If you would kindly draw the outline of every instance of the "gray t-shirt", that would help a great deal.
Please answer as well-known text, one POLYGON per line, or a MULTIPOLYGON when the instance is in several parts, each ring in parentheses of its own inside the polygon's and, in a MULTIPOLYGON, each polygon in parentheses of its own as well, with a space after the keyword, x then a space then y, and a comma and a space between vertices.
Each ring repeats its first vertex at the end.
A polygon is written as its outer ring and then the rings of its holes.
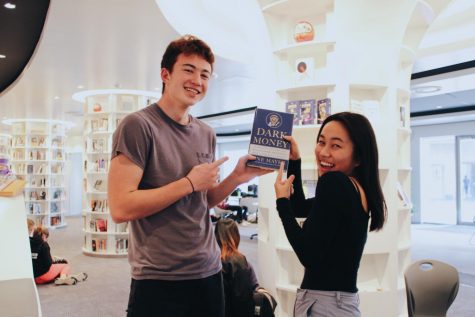
MULTIPOLYGON (((195 192, 184 197, 161 211, 147 217, 129 222, 129 249, 128 256, 133 279, 183 280, 205 278, 221 271, 220 251, 214 236, 208 208, 207 207, 207 192, 195 192)), ((214 161, 216 140, 213 130, 203 122, 190 116, 190 124, 182 125, 169 118, 155 103, 125 117, 113 135, 112 158, 121 153, 143 169, 143 175, 138 189, 151 189, 161 187, 186 176, 193 167, 199 164, 214 161)))

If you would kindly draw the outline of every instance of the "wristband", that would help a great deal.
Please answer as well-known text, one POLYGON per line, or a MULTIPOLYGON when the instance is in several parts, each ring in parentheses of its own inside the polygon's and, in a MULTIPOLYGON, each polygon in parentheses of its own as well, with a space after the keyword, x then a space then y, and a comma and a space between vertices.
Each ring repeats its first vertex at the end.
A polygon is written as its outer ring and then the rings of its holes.
POLYGON ((196 191, 195 190, 192 182, 187 176, 183 177, 186 178, 189 182, 192 188, 192 193, 196 191))

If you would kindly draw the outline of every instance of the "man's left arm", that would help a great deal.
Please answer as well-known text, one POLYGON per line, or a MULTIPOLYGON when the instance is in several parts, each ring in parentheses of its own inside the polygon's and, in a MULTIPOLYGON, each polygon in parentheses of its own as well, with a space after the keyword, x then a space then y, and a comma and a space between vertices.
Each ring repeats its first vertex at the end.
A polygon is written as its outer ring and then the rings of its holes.
POLYGON ((207 194, 208 204, 208 208, 212 208, 222 201, 234 191, 240 184, 245 183, 249 181, 255 177, 261 176, 272 172, 272 170, 267 170, 259 168, 246 166, 247 160, 255 160, 255 156, 249 155, 242 156, 238 161, 234 169, 229 176, 224 179, 219 185, 213 188, 208 190, 207 194))

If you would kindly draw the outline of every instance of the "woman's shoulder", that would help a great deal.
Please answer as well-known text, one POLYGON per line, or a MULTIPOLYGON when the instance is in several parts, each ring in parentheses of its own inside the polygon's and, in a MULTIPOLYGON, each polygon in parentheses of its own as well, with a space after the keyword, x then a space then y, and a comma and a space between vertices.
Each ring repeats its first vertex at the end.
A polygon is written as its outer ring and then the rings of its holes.
POLYGON ((317 185, 317 191, 321 193, 326 193, 334 196, 338 196, 345 195, 355 192, 354 186, 349 176, 341 172, 337 171, 332 171, 326 173, 319 177, 317 185))
POLYGON ((345 174, 343 172, 337 171, 332 171, 326 173, 319 177, 318 181, 319 185, 321 183, 327 185, 336 185, 345 183, 346 184, 350 184, 351 182, 350 178, 345 174))

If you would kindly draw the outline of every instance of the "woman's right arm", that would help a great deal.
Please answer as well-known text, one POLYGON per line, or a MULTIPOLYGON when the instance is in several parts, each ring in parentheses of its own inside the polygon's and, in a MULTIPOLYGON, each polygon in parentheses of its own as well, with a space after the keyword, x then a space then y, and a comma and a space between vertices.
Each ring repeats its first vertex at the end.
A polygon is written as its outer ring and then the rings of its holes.
POLYGON ((313 203, 313 199, 306 199, 304 193, 302 184, 301 171, 301 158, 299 150, 298 145, 293 137, 289 136, 284 136, 284 139, 290 143, 290 147, 289 162, 288 168, 287 177, 294 175, 295 178, 293 182, 293 192, 290 198, 291 205, 294 212, 295 217, 307 217, 310 209, 313 203))

